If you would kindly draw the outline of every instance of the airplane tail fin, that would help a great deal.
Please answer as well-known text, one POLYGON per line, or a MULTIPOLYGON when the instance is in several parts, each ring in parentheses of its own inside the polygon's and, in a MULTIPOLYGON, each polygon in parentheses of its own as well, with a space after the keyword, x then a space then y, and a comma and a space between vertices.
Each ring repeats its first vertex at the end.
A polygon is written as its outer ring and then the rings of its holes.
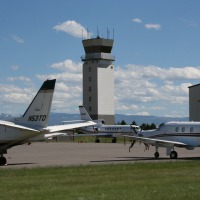
POLYGON ((16 118, 14 120, 15 122, 32 126, 36 126, 42 128, 46 127, 48 124, 48 123, 50 112, 53 96, 55 85, 56 79, 52 79, 54 80, 46 80, 41 87, 29 106, 22 117, 16 118))
POLYGON ((81 120, 88 121, 92 121, 96 123, 96 124, 100 126, 106 123, 105 122, 103 119, 92 120, 92 119, 86 110, 83 106, 79 106, 80 114, 81 116, 81 120))
POLYGON ((79 106, 80 113, 81 117, 81 120, 89 121, 93 121, 90 116, 86 110, 83 106, 79 106))

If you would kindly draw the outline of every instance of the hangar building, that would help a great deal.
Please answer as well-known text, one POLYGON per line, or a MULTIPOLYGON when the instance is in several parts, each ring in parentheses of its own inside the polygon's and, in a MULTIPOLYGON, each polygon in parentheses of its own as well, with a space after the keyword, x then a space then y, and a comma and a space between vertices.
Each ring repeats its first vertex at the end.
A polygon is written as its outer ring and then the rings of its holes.
POLYGON ((114 65, 113 63, 115 60, 114 56, 111 55, 111 53, 114 41, 113 39, 106 39, 98 37, 91 39, 87 39, 81 40, 85 51, 85 55, 81 57, 83 64, 83 105, 92 118, 93 120, 98 119, 104 119, 106 124, 115 124, 114 109, 114 65))
POLYGON ((189 120, 192 121, 200 121, 200 84, 198 84, 196 85, 190 86, 189 89, 189 120))

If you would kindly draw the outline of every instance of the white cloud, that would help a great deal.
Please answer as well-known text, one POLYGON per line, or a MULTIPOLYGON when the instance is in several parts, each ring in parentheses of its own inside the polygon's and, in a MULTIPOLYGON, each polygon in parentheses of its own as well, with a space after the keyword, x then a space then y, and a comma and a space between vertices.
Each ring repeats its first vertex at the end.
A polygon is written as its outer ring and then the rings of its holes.
POLYGON ((43 81, 47 79, 57 79, 60 81, 66 82, 67 83, 71 85, 74 85, 78 83, 81 83, 82 79, 82 64, 80 63, 76 63, 71 60, 68 59, 61 62, 52 64, 50 67, 64 72, 45 75, 39 75, 41 74, 36 75, 37 78, 43 81))
POLYGON ((91 34, 92 33, 89 33, 86 29, 85 27, 73 20, 69 21, 64 22, 53 27, 53 29, 54 29, 58 31, 62 31, 67 33, 73 36, 73 37, 84 38, 90 38, 91 34))
POLYGON ((144 25, 146 29, 151 29, 160 30, 161 29, 161 25, 159 24, 146 24, 144 25))
POLYGON ((178 18, 178 20, 188 25, 188 26, 197 27, 198 25, 198 23, 194 21, 182 18, 178 18))
POLYGON ((147 112, 139 112, 135 114, 138 115, 148 116, 151 115, 147 112))
POLYGON ((24 43, 24 39, 23 39, 20 37, 16 35, 13 35, 11 36, 14 41, 20 44, 23 44, 24 43))
POLYGON ((199 80, 200 76, 200 67, 164 68, 154 66, 148 66, 130 65, 132 64, 122 67, 115 67, 115 97, 116 113, 128 113, 136 114, 139 112, 147 112, 152 115, 162 116, 166 115, 169 116, 169 115, 173 116, 178 113, 171 112, 176 109, 179 111, 179 115, 181 111, 182 116, 188 116, 187 109, 188 109, 189 91, 188 86, 191 86, 195 80, 199 80), (131 108, 131 105, 137 105, 137 108, 131 108))
POLYGON ((17 71, 19 68, 19 66, 17 65, 13 65, 11 68, 12 70, 17 71))
POLYGON ((133 21, 133 22, 138 23, 142 23, 142 20, 138 18, 134 18, 133 21))
POLYGON ((9 84, 0 84, 0 89, 1 87, 0 94, 0 102, 1 112, 5 112, 6 113, 15 115, 16 114, 23 114, 23 113, 28 105, 31 101, 31 100, 34 96, 36 91, 35 92, 35 88, 28 86, 30 87, 21 88, 15 85, 9 84))
POLYGON ((39 74, 35 76, 40 80, 43 81, 47 79, 57 79, 56 83, 55 92, 53 100, 52 109, 54 112, 73 113, 74 108, 78 113, 78 106, 82 104, 82 64, 80 63, 76 63, 71 60, 67 59, 62 62, 52 64, 50 67, 53 68, 58 71, 53 74, 47 74, 43 75, 39 74))
POLYGON ((9 77, 7 78, 8 80, 13 82, 16 81, 30 82, 31 81, 30 78, 22 76, 18 77, 9 77))
MULTIPOLYGON (((175 67, 167 68, 163 68, 151 65, 147 66, 129 64, 121 67, 115 67, 115 113, 126 114, 136 114, 141 113, 146 115, 167 116, 187 116, 188 102, 188 94, 189 90, 187 86, 191 86, 195 80, 199 82, 200 76, 200 67, 191 67, 191 66, 179 68, 175 67)), ((49 74, 39 74, 36 76, 41 82, 47 79, 57 79, 53 101, 52 110, 54 112, 59 112, 74 113, 74 109, 78 114, 78 105, 82 104, 82 64, 73 62, 72 60, 67 59, 65 60, 51 65, 48 67, 54 69, 54 72, 49 74)), ((21 81, 26 84, 28 83, 30 87, 20 88, 10 84, 0 84, 1 89, 0 94, 0 105, 2 111, 3 107, 3 103, 6 103, 11 108, 10 112, 19 110, 19 108, 23 107, 23 112, 26 108, 25 105, 29 103, 37 91, 30 83, 31 79, 22 76, 20 77, 10 77, 6 80, 13 81, 21 81), (12 105, 16 109, 11 109, 12 105)))
POLYGON ((72 72, 76 72, 80 73, 80 71, 82 67, 82 63, 76 63, 71 60, 68 59, 62 62, 56 63, 51 65, 52 68, 58 69, 64 71, 72 72))

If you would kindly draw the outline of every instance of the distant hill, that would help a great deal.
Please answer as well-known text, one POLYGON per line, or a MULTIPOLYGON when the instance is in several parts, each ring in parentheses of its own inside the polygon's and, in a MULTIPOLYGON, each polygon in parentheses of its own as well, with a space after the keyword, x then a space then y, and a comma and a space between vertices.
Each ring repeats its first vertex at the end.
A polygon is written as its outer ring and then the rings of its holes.
MULTIPOLYGON (((115 117, 115 122, 116 124, 121 122, 123 119, 127 124, 131 124, 134 121, 139 125, 143 124, 141 123, 146 123, 150 124, 153 123, 157 125, 159 125, 162 123, 164 123, 170 121, 187 121, 190 119, 187 117, 180 118, 168 117, 161 117, 151 116, 133 115, 128 115, 116 114, 115 117)), ((80 120, 80 115, 78 114, 74 114, 56 113, 51 113, 49 121, 49 125, 62 124, 62 121, 79 120, 80 120)), ((5 120, 16 116, 9 115, 2 113, 1 115, 0 113, 0 118, 1 120, 5 120)))
POLYGON ((117 114, 116 113, 115 118, 116 123, 121 122, 123 119, 127 124, 131 124, 134 121, 139 125, 143 124, 141 123, 146 123, 150 124, 153 123, 157 125, 161 125, 159 124, 171 121, 187 121, 190 119, 187 117, 178 118, 172 117, 162 117, 150 116, 134 115, 125 115, 117 114))
MULTIPOLYGON (((116 124, 121 122, 123 119, 127 124, 131 124, 134 121, 139 125, 143 124, 141 123, 146 123, 150 124, 153 123, 157 125, 159 125, 162 123, 164 123, 170 121, 187 121, 190 119, 187 117, 180 118, 168 117, 161 117, 151 116, 133 115, 128 115, 116 114, 115 117, 115 122, 116 124)), ((79 120, 80 120, 80 115, 78 114, 73 114, 55 113, 51 113, 50 120, 49 124, 58 124, 62 122, 62 121, 79 120)))

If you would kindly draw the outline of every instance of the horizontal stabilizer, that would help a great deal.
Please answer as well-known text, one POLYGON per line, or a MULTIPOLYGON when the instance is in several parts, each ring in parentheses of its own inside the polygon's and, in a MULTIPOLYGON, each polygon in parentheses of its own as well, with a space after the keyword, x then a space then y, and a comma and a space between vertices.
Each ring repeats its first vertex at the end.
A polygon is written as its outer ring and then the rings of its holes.
POLYGON ((29 131, 36 132, 40 133, 38 132, 41 132, 35 129, 30 128, 20 125, 18 125, 14 123, 6 121, 2 121, 1 119, 0 124, 0 126, 3 126, 17 129, 29 131))

